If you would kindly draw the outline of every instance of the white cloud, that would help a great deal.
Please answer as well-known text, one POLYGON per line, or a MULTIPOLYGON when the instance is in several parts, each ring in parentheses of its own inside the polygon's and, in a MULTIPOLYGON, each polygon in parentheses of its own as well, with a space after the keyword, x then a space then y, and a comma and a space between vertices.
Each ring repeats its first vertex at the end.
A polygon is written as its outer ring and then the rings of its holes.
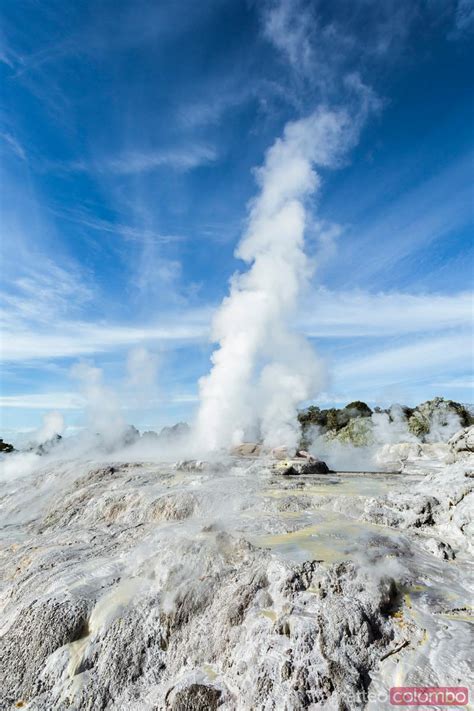
POLYGON ((261 0, 263 36, 272 44, 292 70, 295 77, 301 79, 327 93, 335 92, 346 73, 365 66, 364 59, 380 58, 393 60, 402 52, 405 41, 417 21, 428 21, 431 13, 428 7, 422 8, 415 3, 386 0, 379 2, 357 3, 332 2, 330 7, 333 11, 328 14, 321 4, 307 0, 261 0))
MULTIPOLYGON (((378 213, 367 222, 363 217, 363 212, 369 212, 363 195, 360 200, 361 227, 347 239, 340 243, 339 259, 342 263, 358 265, 354 275, 347 273, 345 282, 372 283, 379 274, 385 283, 388 275, 396 274, 395 266, 408 257, 418 260, 430 256, 431 245, 437 241, 448 238, 452 233, 469 225, 472 218, 471 179, 473 155, 471 151, 454 161, 445 168, 412 190, 404 191, 399 198, 379 209, 378 213), (413 256, 418 252, 420 257, 413 256)), ((387 191, 395 187, 388 185, 387 191)))
POLYGON ((7 132, 3 133, 0 133, 0 136, 7 145, 16 156, 23 160, 26 160, 26 151, 18 140, 11 134, 7 132))
POLYGON ((141 149, 126 150, 115 155, 105 155, 101 159, 91 160, 82 159, 68 162, 51 162, 47 165, 56 172, 123 175, 132 175, 150 172, 163 167, 170 168, 177 171, 186 172, 195 168, 212 163, 218 159, 218 152, 214 146, 207 144, 192 144, 168 149, 141 149))
POLYGON ((10 326, 9 330, 3 330, 0 346, 0 355, 4 361, 28 361, 90 355, 145 343, 159 343, 163 346, 185 342, 194 342, 206 339, 208 335, 209 312, 205 310, 196 312, 169 314, 161 324, 141 326, 125 326, 86 322, 60 322, 54 325, 52 329, 47 331, 35 331, 28 328, 21 329, 10 326))
POLYGON ((300 323, 307 335, 314 337, 377 337, 451 329, 457 327, 469 327, 473 320, 473 293, 467 292, 451 295, 432 294, 386 293, 371 294, 360 290, 336 292, 321 289, 312 293, 302 314, 300 323))
POLYGON ((472 360, 473 348, 473 338, 470 329, 463 332, 456 332, 446 333, 434 338, 418 339, 414 342, 392 347, 386 347, 366 355, 354 357, 335 366, 335 378, 351 380, 363 378, 367 378, 369 382, 381 382, 388 383, 416 376, 431 377, 438 372, 447 368, 451 370, 465 369, 472 360))
POLYGON ((102 233, 104 232, 120 236, 129 241, 144 242, 150 242, 163 245, 173 244, 184 241, 184 236, 173 234, 166 234, 158 232, 147 227, 142 228, 113 221, 107 220, 93 216, 84 211, 75 209, 74 211, 56 211, 55 214, 70 221, 92 229, 102 233))
POLYGON ((466 376, 453 378, 437 382, 432 383, 433 387, 446 388, 460 389, 473 391, 474 387, 474 375, 471 374, 470 376, 466 376))
POLYGON ((7 51, 0 49, 0 61, 12 69, 14 68, 14 63, 9 57, 7 51))
POLYGON ((321 290, 312 297, 313 311, 307 310, 302 317, 301 324, 307 334, 319 339, 345 338, 351 340, 342 349, 331 350, 328 364, 332 377, 330 400, 339 402, 354 399, 351 395, 376 401, 417 400, 436 394, 444 394, 451 388, 472 392, 472 384, 466 374, 473 361, 474 347, 472 332, 473 308, 473 295, 466 292, 452 295, 392 293, 370 294, 362 291, 334 292, 321 290))
POLYGON ((315 63, 314 49, 311 42, 310 29, 316 22, 316 18, 312 17, 308 9, 298 0, 279 0, 279 2, 268 4, 264 11, 264 34, 285 57, 293 68, 299 72, 308 73, 315 63))
MULTIPOLYGON (((83 411, 87 403, 83 394, 72 392, 54 392, 28 393, 0 396, 0 408, 5 409, 26 410, 83 411)), ((147 407, 152 407, 164 405, 183 404, 195 404, 198 400, 197 393, 176 392, 164 395, 160 397, 155 396, 147 400, 147 407)), ((125 393, 120 393, 124 411, 137 407, 143 408, 143 402, 134 401, 125 393)))
POLYGON ((186 102, 177 110, 176 120, 187 130, 217 124, 226 112, 248 101, 255 94, 255 86, 248 76, 243 85, 236 85, 227 75, 224 82, 210 83, 208 87, 204 88, 204 93, 199 100, 186 102))
MULTIPOLYGON (((0 356, 4 362, 23 362, 90 355, 122 348, 128 348, 149 342, 166 345, 206 339, 209 330, 210 309, 206 307, 198 309, 177 308, 163 313, 159 321, 143 324, 118 324, 100 320, 91 320, 83 316, 93 297, 98 298, 85 279, 80 269, 63 268, 43 257, 35 271, 34 266, 25 267, 19 275, 7 281, 5 290, 0 293, 0 320, 1 324, 0 343, 0 356)), ((163 281, 166 274, 158 271, 163 281)))
MULTIPOLYGON (((71 302, 79 308, 81 302, 89 303, 92 293, 88 287, 66 270, 51 267, 45 272, 35 274, 29 273, 15 282, 19 293, 4 295, 2 312, 2 333, 0 339, 0 355, 4 361, 17 362, 92 355, 124 348, 132 348, 148 344, 156 344, 160 348, 204 341, 208 338, 213 307, 171 309, 163 313, 159 321, 138 324, 123 324, 74 318, 71 302)), ((451 295, 435 294, 414 294, 399 292, 371 294, 360 290, 335 292, 320 288, 309 292, 297 323, 298 329, 306 335, 317 339, 336 338, 383 338, 403 335, 427 333, 440 333, 447 330, 469 328, 472 322, 473 295, 467 291, 451 295)))
POLYGON ((214 162, 218 156, 214 147, 207 145, 191 145, 187 147, 167 150, 132 151, 104 161, 98 168, 115 174, 124 175, 148 172, 160 167, 170 167, 179 171, 187 171, 202 165, 214 162))
POLYGON ((67 392, 51 392, 49 393, 34 393, 4 396, 0 396, 0 407, 4 408, 50 410, 79 410, 84 407, 85 401, 83 397, 77 393, 67 392))
MULTIPOLYGON (((32 257, 27 266, 22 266, 20 272, 10 279, 7 274, 4 278, 6 289, 0 293, 0 317, 7 332, 9 323, 19 323, 31 320, 38 322, 51 323, 62 314, 73 312, 92 299, 94 292, 92 288, 84 279, 79 269, 69 268, 63 268, 44 256, 36 260, 32 257)), ((3 333, 3 341, 7 333, 3 333)))

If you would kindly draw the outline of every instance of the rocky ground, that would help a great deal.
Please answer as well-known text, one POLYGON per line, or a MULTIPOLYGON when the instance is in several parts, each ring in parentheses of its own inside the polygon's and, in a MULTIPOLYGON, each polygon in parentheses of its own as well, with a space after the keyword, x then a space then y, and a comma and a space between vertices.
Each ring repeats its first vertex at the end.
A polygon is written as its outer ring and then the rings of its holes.
POLYGON ((1 672, 0 708, 57 709, 203 710, 214 709, 385 709, 391 685, 468 686, 472 588, 471 567, 474 427, 468 427, 446 443, 395 444, 378 449, 378 473, 308 472, 306 458, 292 460, 254 451, 205 462, 130 461, 125 455, 113 461, 44 458, 40 469, 3 483, 1 501, 1 672))
POLYGON ((326 441, 359 447, 376 446, 392 442, 419 443, 430 443, 446 442, 456 431, 474 424, 474 418, 470 407, 454 401, 437 397, 413 407, 393 405, 385 410, 377 407, 373 410, 363 401, 354 401, 341 408, 320 409, 316 406, 311 406, 299 413, 299 421, 302 428, 302 446, 307 446, 318 436, 323 437, 326 441))

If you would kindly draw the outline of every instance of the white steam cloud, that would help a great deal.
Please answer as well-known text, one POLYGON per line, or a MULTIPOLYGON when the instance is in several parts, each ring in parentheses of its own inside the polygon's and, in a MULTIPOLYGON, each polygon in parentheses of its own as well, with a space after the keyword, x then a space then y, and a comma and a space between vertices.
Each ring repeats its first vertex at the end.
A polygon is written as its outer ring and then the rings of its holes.
POLYGON ((127 424, 122 414, 120 404, 114 392, 103 383, 103 374, 101 369, 81 361, 72 368, 72 375, 80 381, 84 396, 87 402, 86 411, 88 429, 94 434, 99 435, 107 447, 114 447, 121 442, 127 429, 127 424))
POLYGON ((255 171, 261 192, 251 204, 248 227, 236 251, 236 256, 250 265, 248 271, 234 275, 230 283, 230 294, 224 300, 213 321, 213 338, 220 343, 212 356, 212 370, 200 382, 201 405, 198 414, 196 432, 198 444, 209 450, 228 446, 258 431, 267 445, 296 445, 299 431, 295 410, 299 403, 316 395, 324 383, 324 369, 307 341, 293 330, 300 295, 311 273, 311 266, 304 250, 304 237, 307 219, 305 200, 319 189, 320 180, 314 166, 334 167, 348 148, 355 143, 370 99, 368 90, 354 80, 351 85, 363 99, 363 107, 352 120, 346 111, 320 108, 306 118, 287 124, 282 135, 266 153, 264 165, 255 171))
POLYGON ((46 414, 43 418, 43 422, 41 428, 34 433, 33 441, 39 444, 47 442, 57 435, 62 435, 64 428, 64 419, 61 413, 57 411, 53 411, 46 414))

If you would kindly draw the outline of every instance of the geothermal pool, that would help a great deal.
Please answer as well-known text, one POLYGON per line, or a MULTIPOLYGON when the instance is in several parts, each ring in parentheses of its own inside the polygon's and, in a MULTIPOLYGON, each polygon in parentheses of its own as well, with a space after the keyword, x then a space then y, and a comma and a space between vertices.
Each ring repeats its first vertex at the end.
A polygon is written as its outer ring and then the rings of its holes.
POLYGON ((425 474, 350 473, 283 478, 269 459, 226 459, 202 464, 128 461, 51 461, 24 478, 4 482, 2 497, 2 657, 7 660, 1 708, 63 709, 206 709, 391 708, 384 696, 391 685, 468 685, 471 642, 471 564, 463 545, 463 524, 442 529, 447 515, 430 497, 437 490, 461 516, 470 482, 460 464, 446 469, 449 491, 441 480, 425 484, 425 474), (402 503, 408 492, 414 506, 402 503), (379 695, 371 702, 367 691, 379 695), (453 544, 444 551, 444 540, 453 544))

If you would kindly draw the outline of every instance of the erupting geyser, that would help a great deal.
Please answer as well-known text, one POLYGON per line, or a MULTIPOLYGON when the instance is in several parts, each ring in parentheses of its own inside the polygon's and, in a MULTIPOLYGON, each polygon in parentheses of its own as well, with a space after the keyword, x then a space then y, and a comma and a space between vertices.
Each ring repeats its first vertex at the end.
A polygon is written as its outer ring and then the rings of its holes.
POLYGON ((236 250, 236 256, 250 265, 247 272, 234 274, 230 283, 230 294, 223 301, 214 319, 213 338, 220 344, 212 356, 212 370, 200 382, 201 403, 196 426, 198 445, 210 450, 235 444, 256 430, 267 445, 296 445, 298 436, 296 408, 303 400, 315 397, 324 380, 324 369, 308 341, 292 329, 300 295, 311 272, 311 265, 303 247, 307 218, 304 200, 318 190, 321 181, 313 166, 334 167, 340 157, 356 140, 360 125, 360 112, 351 120, 347 112, 318 109, 307 118, 286 124, 284 133, 267 152, 264 165, 255 172, 262 192, 251 202, 248 227, 236 250))

